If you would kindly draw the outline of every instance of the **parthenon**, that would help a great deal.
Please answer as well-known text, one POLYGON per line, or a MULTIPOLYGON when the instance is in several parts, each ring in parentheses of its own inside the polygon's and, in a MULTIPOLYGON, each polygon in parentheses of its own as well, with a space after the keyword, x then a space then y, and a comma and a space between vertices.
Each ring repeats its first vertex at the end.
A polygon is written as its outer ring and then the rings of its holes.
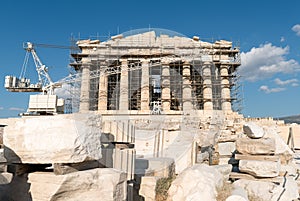
POLYGON ((189 38, 178 33, 161 29, 142 29, 126 32, 112 37, 108 41, 92 40, 78 40, 77 44, 81 51, 71 54, 75 61, 70 64, 77 71, 82 73, 79 111, 97 110, 102 114, 118 113, 143 114, 180 114, 200 110, 208 111, 215 110, 232 111, 232 104, 231 89, 235 84, 236 70, 240 64, 239 49, 233 46, 231 41, 219 40, 212 43, 200 40, 198 36, 189 38), (93 77, 93 72, 99 75, 93 77))

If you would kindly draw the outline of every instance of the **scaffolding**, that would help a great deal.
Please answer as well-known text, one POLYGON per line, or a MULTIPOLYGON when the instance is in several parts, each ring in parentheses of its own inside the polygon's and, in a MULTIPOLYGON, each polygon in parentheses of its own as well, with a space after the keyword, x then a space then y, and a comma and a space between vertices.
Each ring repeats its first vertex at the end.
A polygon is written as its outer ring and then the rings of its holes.
MULTIPOLYGON (((222 103, 225 101, 230 101, 234 111, 240 112, 242 108, 242 88, 239 82, 239 77, 236 70, 240 63, 240 56, 238 47, 232 47, 232 43, 220 41, 208 42, 199 41, 197 37, 189 38, 177 33, 160 29, 148 29, 129 32, 112 37, 108 40, 100 43, 99 39, 77 40, 82 52, 72 52, 73 61, 70 64, 77 72, 70 84, 70 88, 78 87, 81 79, 81 66, 83 63, 83 58, 88 58, 90 67, 89 98, 89 110, 98 110, 99 98, 99 78, 101 74, 107 76, 107 97, 106 110, 119 110, 120 100, 120 85, 122 69, 122 65, 121 60, 127 59, 128 85, 128 110, 141 110, 142 67, 142 61, 146 59, 149 60, 149 106, 151 110, 162 102, 162 89, 169 86, 170 109, 176 111, 181 111, 183 107, 183 78, 183 63, 189 60, 190 74, 187 78, 190 82, 192 98, 193 109, 198 110, 203 110, 205 101, 211 101, 214 110, 222 110, 222 103), (205 98, 203 92, 205 87, 204 82, 205 79, 211 79, 212 100, 205 98), (210 62, 210 78, 203 75, 203 66, 205 62, 210 62), (227 87, 230 89, 230 100, 225 100, 222 96, 222 88, 227 87), (162 67, 167 60, 169 64, 169 75, 162 75, 162 67), (220 74, 220 66, 224 64, 228 66, 228 75, 224 76, 220 74), (229 79, 229 86, 224 86, 221 82, 222 79, 229 79), (170 81, 167 85, 163 82, 166 78, 170 81), (194 44, 190 46, 186 46, 186 41, 194 44)), ((80 92, 72 93, 70 99, 71 105, 69 111, 79 111, 73 108, 79 105, 80 92)))

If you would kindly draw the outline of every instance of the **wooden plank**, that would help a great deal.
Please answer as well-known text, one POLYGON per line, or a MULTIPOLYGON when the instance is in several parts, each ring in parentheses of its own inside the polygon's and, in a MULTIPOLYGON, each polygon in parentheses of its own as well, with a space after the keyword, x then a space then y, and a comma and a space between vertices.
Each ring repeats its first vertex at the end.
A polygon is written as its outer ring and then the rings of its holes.
POLYGON ((249 155, 239 154, 235 154, 235 159, 238 160, 251 160, 266 161, 272 161, 276 162, 280 160, 280 157, 276 155, 272 156, 268 155, 249 155))
POLYGON ((282 183, 284 182, 284 178, 282 177, 266 178, 258 178, 248 174, 243 173, 231 172, 229 176, 230 179, 243 179, 257 181, 271 182, 276 183, 282 183))

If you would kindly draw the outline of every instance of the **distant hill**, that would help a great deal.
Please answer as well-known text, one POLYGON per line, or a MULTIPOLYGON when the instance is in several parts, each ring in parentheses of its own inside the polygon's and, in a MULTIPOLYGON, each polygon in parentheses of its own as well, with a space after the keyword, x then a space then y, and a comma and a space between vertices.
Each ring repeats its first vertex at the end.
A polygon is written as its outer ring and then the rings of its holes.
POLYGON ((296 115, 292 116, 282 117, 277 118, 280 120, 284 120, 286 124, 287 123, 295 123, 300 124, 300 115, 296 115))

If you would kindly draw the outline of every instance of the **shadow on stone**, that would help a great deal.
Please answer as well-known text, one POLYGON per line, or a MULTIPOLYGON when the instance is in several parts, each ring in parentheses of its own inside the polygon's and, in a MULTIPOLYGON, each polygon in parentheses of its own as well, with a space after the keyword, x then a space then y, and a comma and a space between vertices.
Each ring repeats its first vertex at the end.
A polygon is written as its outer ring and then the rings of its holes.
MULTIPOLYGON (((31 184, 28 181, 28 173, 23 173, 16 170, 11 169, 11 167, 17 167, 14 165, 20 165, 18 164, 10 164, 8 165, 8 169, 12 170, 9 172, 13 173, 13 176, 11 182, 6 184, 0 184, 0 200, 7 201, 20 201, 24 200, 28 201, 32 201, 32 197, 30 192, 30 188, 31 184)), ((13 161, 19 161, 21 164, 21 160, 15 152, 8 147, 4 147, 4 156, 6 157, 7 161, 11 161, 9 157, 13 157, 13 161)))
POLYGON ((114 140, 114 135, 113 135, 109 133, 101 133, 100 139, 101 143, 101 151, 102 157, 99 161, 100 167, 105 168, 113 168, 113 157, 115 145, 113 143, 115 139, 114 140))

